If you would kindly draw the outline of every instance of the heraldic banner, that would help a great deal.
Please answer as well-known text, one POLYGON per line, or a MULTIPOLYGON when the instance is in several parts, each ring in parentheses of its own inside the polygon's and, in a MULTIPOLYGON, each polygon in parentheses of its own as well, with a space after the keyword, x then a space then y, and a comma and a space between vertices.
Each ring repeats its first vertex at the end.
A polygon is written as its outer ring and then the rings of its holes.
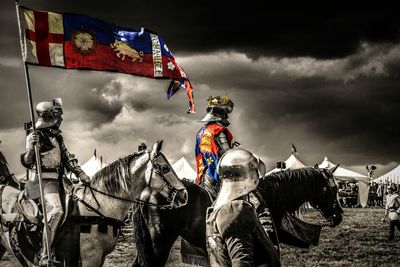
POLYGON ((150 31, 143 28, 137 29, 129 29, 121 27, 83 15, 57 13, 45 11, 32 10, 24 7, 20 7, 22 33, 23 55, 26 63, 52 67, 60 67, 70 69, 86 69, 104 71, 111 71, 136 75, 153 78, 162 78, 180 81, 188 79, 185 72, 176 62, 171 52, 162 38, 150 31))

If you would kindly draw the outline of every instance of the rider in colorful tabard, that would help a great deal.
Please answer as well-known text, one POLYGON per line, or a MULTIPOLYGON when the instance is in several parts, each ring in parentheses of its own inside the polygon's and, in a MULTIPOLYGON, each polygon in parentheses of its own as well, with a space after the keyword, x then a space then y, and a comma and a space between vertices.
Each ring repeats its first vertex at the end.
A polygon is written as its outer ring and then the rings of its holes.
POLYGON ((214 97, 210 96, 207 101, 206 116, 201 121, 206 122, 205 126, 202 127, 197 134, 195 151, 197 170, 197 178, 196 182, 210 192, 211 196, 215 199, 220 189, 220 182, 217 170, 217 165, 220 157, 228 150, 232 148, 232 134, 228 129, 229 123, 228 118, 228 114, 232 112, 234 104, 227 96, 218 96, 214 97))
MULTIPOLYGON (((21 164, 29 170, 29 182, 26 186, 39 183, 36 168, 36 161, 34 147, 35 143, 39 144, 39 148, 41 159, 41 166, 42 182, 47 213, 50 247, 54 240, 56 232, 63 215, 63 209, 60 197, 60 189, 61 180, 64 174, 64 169, 74 173, 82 182, 89 183, 90 179, 80 167, 73 154, 69 153, 66 148, 59 128, 62 122, 62 105, 60 97, 52 101, 44 102, 40 102, 36 108, 38 119, 36 123, 37 133, 31 132, 26 139, 26 151, 21 154, 21 164)), ((44 233, 43 235, 43 245, 41 258, 39 264, 41 266, 47 266, 48 261, 44 233)), ((29 196, 33 198, 39 197, 38 193, 36 192, 29 196)))

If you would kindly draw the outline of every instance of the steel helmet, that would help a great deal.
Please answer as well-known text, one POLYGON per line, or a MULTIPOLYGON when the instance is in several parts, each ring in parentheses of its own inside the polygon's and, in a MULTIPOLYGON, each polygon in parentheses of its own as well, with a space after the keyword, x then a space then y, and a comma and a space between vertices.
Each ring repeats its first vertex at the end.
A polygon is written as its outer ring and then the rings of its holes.
POLYGON ((254 190, 258 185, 259 179, 264 177, 266 172, 265 165, 262 160, 248 150, 241 148, 233 148, 235 149, 228 150, 221 158, 218 164, 217 170, 222 183, 221 190, 216 201, 215 208, 227 203, 237 198, 245 195, 254 190))
POLYGON ((207 122, 218 121, 228 123, 227 118, 228 120, 228 114, 232 112, 233 111, 234 103, 227 97, 229 96, 218 96, 214 97, 210 96, 207 101, 207 105, 206 110, 207 114, 205 116, 201 121, 207 122))
POLYGON ((38 103, 36 107, 36 111, 38 116, 38 119, 36 123, 36 127, 37 129, 46 128, 53 126, 57 123, 63 113, 62 108, 62 103, 61 98, 56 98, 52 100, 54 101, 46 101, 38 103))

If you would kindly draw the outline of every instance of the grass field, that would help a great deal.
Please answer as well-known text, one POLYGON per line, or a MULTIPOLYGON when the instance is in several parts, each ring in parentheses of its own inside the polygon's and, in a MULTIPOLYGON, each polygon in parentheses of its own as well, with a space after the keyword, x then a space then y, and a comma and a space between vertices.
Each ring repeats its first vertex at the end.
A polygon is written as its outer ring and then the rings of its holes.
MULTIPOLYGON (((391 242, 386 241, 387 237, 388 224, 380 221, 383 215, 383 209, 357 208, 352 209, 344 209, 344 220, 338 227, 334 228, 325 227, 322 231, 319 245, 308 250, 288 247, 283 245, 281 257, 282 266, 366 266, 370 267, 375 266, 400 266, 400 233, 396 232, 395 240, 391 242)), ((121 239, 113 253, 108 256, 104 266, 115 267, 130 266, 135 254, 134 246, 130 229, 125 229, 125 234, 121 239)), ((179 242, 176 242, 170 255, 167 266, 180 266, 185 267, 190 265, 181 264, 179 250, 179 242)), ((314 222, 321 220, 320 215, 315 212, 311 212, 310 214, 304 215, 304 220, 314 222)), ((18 266, 8 255, 0 262, 0 266, 5 267, 18 266)))

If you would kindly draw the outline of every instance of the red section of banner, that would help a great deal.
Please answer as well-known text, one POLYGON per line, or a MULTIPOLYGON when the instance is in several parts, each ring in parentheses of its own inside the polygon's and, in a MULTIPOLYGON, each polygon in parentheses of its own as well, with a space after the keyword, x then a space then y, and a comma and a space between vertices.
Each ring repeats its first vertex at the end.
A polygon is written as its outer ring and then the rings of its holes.
MULTIPOLYGON (((133 60, 131 57, 127 56, 122 60, 122 55, 117 56, 117 52, 113 51, 109 45, 97 44, 96 47, 91 54, 84 55, 76 51, 71 41, 66 41, 64 45, 65 67, 71 69, 89 69, 107 71, 113 71, 144 76, 154 78, 153 59, 152 54, 144 54, 140 61, 139 59, 133 60)), ((164 76, 174 77, 180 74, 176 67, 173 71, 168 69, 168 58, 163 56, 163 68, 164 76)))

